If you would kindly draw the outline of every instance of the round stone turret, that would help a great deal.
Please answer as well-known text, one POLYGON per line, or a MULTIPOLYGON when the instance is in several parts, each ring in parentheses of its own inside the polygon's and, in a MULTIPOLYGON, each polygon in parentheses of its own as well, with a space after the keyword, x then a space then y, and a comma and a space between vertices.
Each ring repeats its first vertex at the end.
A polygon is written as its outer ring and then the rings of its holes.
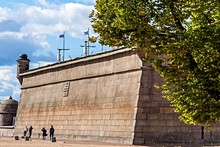
POLYGON ((12 99, 11 95, 9 98, 10 99, 8 99, 4 101, 0 104, 0 126, 11 126, 15 123, 14 122, 16 115, 18 106, 18 102, 16 100, 12 99))

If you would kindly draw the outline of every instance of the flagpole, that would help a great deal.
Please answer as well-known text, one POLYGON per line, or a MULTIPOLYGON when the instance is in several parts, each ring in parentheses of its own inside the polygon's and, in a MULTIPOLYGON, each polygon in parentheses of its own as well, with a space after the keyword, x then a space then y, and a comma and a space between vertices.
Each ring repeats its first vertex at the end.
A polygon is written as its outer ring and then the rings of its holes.
POLYGON ((89 56, 89 27, 88 29, 88 49, 87 47, 88 51, 87 52, 89 56))
POLYGON ((65 52, 65 30, 63 33, 64 37, 63 38, 63 60, 64 62, 64 58, 65 54, 64 56, 65 52))

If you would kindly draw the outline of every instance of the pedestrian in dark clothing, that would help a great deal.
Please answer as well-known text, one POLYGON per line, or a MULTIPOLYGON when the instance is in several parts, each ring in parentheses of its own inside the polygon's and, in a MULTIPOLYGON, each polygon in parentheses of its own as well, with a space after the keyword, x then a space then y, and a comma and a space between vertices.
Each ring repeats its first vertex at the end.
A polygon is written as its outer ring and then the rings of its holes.
POLYGON ((24 131, 24 137, 26 137, 28 130, 27 126, 25 126, 24 131))
POLYGON ((50 139, 51 141, 54 136, 54 131, 55 131, 53 127, 53 125, 51 125, 50 132, 50 139))
POLYGON ((42 131, 42 136, 43 138, 41 139, 46 140, 47 132, 46 134, 47 131, 44 127, 40 130, 42 131))
POLYGON ((29 128, 29 138, 31 138, 33 127, 31 125, 29 128))

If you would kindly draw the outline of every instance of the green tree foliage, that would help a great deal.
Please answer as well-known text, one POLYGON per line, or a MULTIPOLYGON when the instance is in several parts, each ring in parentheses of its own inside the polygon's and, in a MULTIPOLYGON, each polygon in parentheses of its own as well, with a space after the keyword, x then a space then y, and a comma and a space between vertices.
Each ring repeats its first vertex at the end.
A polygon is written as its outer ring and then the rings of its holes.
POLYGON ((220 42, 220 1, 218 0, 167 0, 97 0, 94 11, 90 15, 93 25, 94 31, 98 33, 100 38, 100 42, 104 45, 130 47, 134 47, 138 50, 144 50, 146 59, 149 60, 155 68, 162 76, 165 80, 165 84, 160 87, 164 94, 166 99, 170 101, 172 106, 176 112, 180 113, 180 119, 186 123, 191 124, 206 124, 208 125, 216 123, 220 117, 220 42), (167 67, 165 63, 170 64, 167 67))

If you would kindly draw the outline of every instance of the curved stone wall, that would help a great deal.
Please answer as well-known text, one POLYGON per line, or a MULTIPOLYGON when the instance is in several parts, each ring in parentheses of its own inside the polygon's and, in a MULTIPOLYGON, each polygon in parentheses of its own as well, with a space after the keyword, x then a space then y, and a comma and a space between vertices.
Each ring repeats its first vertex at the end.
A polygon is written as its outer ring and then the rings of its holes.
POLYGON ((0 126, 10 126, 14 125, 13 122, 14 124, 14 119, 16 116, 16 114, 18 106, 18 102, 14 100, 10 97, 10 98, 1 103, 0 104, 0 126))

